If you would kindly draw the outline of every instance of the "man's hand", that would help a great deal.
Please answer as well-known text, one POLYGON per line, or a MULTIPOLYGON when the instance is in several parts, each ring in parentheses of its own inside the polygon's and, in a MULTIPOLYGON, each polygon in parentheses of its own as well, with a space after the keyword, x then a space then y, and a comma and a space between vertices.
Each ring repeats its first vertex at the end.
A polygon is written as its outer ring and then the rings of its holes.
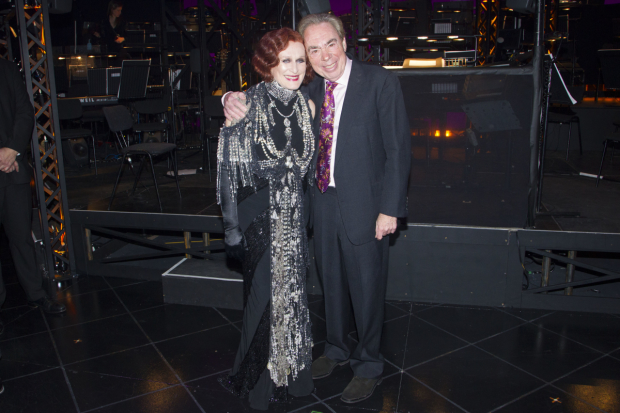
POLYGON ((15 161, 13 165, 12 164, 11 168, 6 172, 9 173, 16 171, 19 172, 19 165, 17 161, 15 161))
POLYGON ((380 241, 383 237, 395 232, 397 227, 397 218, 388 216, 380 213, 377 219, 376 224, 376 239, 380 241))
POLYGON ((0 171, 7 173, 12 171, 11 168, 14 168, 16 160, 17 151, 7 147, 2 147, 4 148, 0 148, 0 171))
POLYGON ((246 97, 244 93, 240 92, 231 92, 226 95, 224 99, 224 113, 227 120, 227 127, 229 122, 233 124, 237 122, 245 117, 247 112, 246 101, 246 97))

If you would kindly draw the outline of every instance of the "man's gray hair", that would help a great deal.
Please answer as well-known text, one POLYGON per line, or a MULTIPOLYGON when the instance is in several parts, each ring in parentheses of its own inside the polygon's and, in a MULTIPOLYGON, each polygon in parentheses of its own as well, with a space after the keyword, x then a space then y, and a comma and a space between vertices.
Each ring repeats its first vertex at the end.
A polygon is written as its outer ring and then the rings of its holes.
POLYGON ((298 25, 298 31, 303 37, 305 31, 309 26, 313 25, 317 25, 323 23, 327 23, 331 24, 338 34, 342 41, 345 37, 345 32, 343 24, 341 19, 329 13, 323 13, 319 14, 309 14, 302 18, 298 25))

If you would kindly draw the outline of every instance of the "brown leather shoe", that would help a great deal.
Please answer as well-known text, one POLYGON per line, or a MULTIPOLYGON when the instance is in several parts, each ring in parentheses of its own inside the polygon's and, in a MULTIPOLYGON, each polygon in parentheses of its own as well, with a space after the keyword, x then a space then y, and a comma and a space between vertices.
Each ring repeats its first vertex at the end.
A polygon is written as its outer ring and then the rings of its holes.
POLYGON ((371 397, 376 386, 381 384, 383 378, 377 379, 370 379, 354 376, 354 377, 345 389, 341 397, 341 400, 346 403, 356 403, 371 397))
POLYGON ((320 379, 329 376, 332 372, 336 366, 342 366, 348 363, 349 359, 342 362, 338 362, 331 359, 324 355, 321 356, 313 362, 311 367, 312 379, 320 379))

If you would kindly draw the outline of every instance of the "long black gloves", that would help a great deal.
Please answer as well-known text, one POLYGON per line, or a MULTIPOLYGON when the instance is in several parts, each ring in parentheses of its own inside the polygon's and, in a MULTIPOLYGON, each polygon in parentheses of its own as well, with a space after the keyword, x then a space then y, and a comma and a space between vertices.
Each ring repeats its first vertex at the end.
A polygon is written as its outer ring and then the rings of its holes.
POLYGON ((236 194, 231 197, 230 182, 229 174, 227 169, 222 168, 220 178, 220 197, 221 207, 225 232, 225 249, 228 256, 242 262, 245 254, 246 246, 244 235, 239 226, 236 194))

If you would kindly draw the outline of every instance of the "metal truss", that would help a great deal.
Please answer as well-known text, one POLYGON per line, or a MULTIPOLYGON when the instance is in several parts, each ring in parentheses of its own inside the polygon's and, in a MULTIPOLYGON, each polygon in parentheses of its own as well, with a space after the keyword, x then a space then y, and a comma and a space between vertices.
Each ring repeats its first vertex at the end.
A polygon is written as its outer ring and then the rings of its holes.
POLYGON ((500 0, 477 0, 476 34, 480 35, 481 37, 478 43, 477 50, 479 64, 492 63, 494 57, 497 44, 498 26, 498 21, 500 10, 500 0))
MULTIPOLYGON (((595 261, 588 257, 588 252, 608 253, 615 254, 618 250, 619 234, 603 233, 587 233, 532 230, 519 231, 519 255, 522 263, 528 253, 542 258, 541 284, 522 291, 522 294, 532 296, 544 294, 554 291, 564 291, 564 295, 571 296, 574 288, 620 281, 620 272, 597 265, 595 261), (567 270, 562 280, 556 280, 552 285, 550 275, 553 262, 567 270), (576 279, 575 274, 576 269, 585 270, 591 277, 576 279), (585 255, 580 258, 578 254, 585 255)), ((612 299, 615 303, 618 299, 612 299)))
POLYGON ((361 61, 385 62, 389 61, 389 48, 383 47, 382 43, 373 43, 358 40, 368 36, 387 36, 389 33, 389 0, 352 0, 352 40, 357 52, 358 58, 361 61))
POLYGON ((43 240, 46 256, 46 275, 51 279, 75 276, 74 269, 73 247, 65 186, 64 173, 54 77, 51 37, 49 24, 48 1, 28 2, 35 5, 25 5, 23 0, 16 0, 16 12, 19 25, 19 34, 22 66, 26 85, 35 111, 35 125, 32 142, 32 155, 43 240))
POLYGON ((555 33, 558 29, 558 20, 560 0, 545 0, 545 33, 555 33))

